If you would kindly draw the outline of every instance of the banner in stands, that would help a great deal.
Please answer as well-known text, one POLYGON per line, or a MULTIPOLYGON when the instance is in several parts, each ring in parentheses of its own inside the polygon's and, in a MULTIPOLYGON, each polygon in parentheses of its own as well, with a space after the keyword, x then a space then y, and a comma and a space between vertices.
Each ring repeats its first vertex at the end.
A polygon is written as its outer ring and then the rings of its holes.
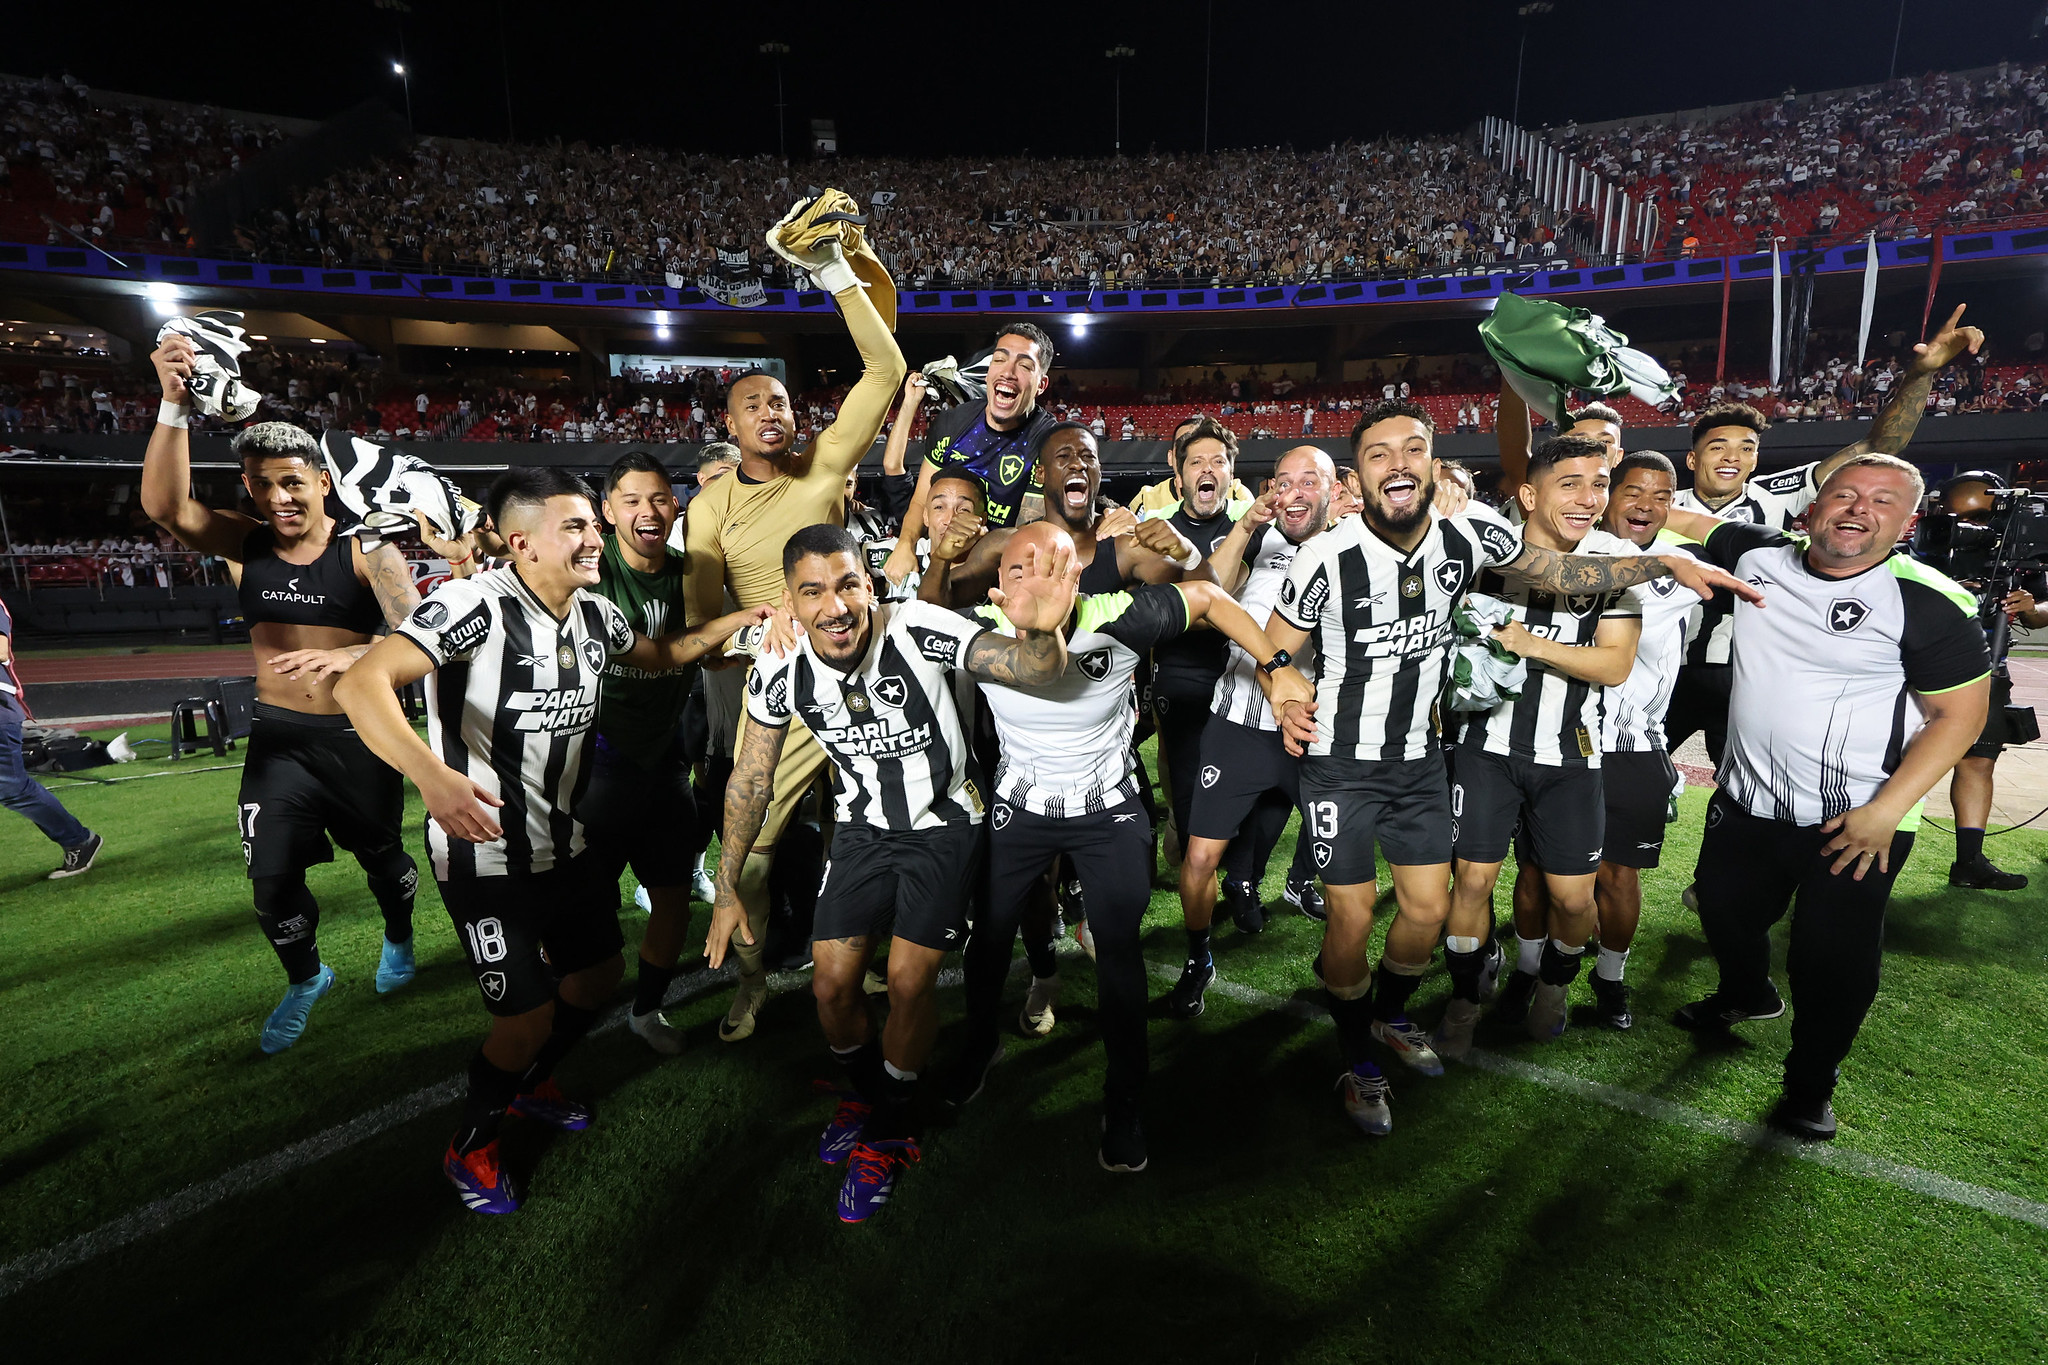
POLYGON ((744 249, 735 251, 719 248, 716 253, 719 267, 723 272, 744 273, 751 269, 750 254, 744 249))
POLYGON ((759 307, 766 303, 766 289, 758 278, 736 281, 708 274, 699 277, 697 287, 708 297, 728 306, 746 308, 759 307))
POLYGON ((870 204, 875 207, 888 207, 893 205, 897 198, 897 193, 893 191, 878 190, 871 193, 870 204))

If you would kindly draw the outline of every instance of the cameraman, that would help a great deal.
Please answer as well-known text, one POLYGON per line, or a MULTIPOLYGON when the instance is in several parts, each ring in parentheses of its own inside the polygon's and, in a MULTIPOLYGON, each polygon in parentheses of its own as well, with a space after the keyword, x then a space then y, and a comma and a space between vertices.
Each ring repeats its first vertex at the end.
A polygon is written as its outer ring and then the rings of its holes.
MULTIPOLYGON (((2012 685, 2002 647, 1995 659, 1989 708, 1984 732, 1953 771, 1950 793, 1956 828, 1956 857, 1948 877, 1952 887, 2016 892, 2029 886, 2025 875, 2000 869, 1984 853, 1985 829, 1993 804, 1995 762, 2006 743, 2025 742, 2028 736, 2012 734, 2006 710, 2011 701, 2012 685)), ((2011 622, 2034 629, 2048 624, 2048 578, 2037 569, 2008 575, 2002 600, 1994 609, 1987 598, 1996 590, 1979 577, 1991 564, 1986 550, 1956 548, 1946 570, 1975 594, 1984 610, 2002 609, 2011 622)), ((1991 533, 1998 518, 1995 491, 2004 487, 2003 481, 1986 472, 1974 471, 1953 477, 1941 486, 1937 508, 1955 516, 1959 522, 1991 533)))

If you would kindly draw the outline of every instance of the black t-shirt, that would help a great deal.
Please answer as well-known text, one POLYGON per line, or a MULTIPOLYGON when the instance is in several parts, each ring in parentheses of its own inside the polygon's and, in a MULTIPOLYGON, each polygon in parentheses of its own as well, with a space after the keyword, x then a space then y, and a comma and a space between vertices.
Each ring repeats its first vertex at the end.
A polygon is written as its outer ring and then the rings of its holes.
MULTIPOLYGON (((1226 665, 1229 641, 1221 632, 1211 629, 1190 630, 1154 649, 1154 695, 1208 705, 1226 665)), ((1193 543, 1205 559, 1227 538, 1236 523, 1224 510, 1205 520, 1195 520, 1183 505, 1166 520, 1193 543)))

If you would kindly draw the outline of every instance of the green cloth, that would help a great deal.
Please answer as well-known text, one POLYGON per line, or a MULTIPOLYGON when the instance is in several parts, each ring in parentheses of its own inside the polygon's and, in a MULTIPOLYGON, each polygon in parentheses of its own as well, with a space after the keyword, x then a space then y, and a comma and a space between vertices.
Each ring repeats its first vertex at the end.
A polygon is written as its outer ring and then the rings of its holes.
POLYGON ((1451 678, 1445 701, 1447 709, 1460 712, 1486 713, 1518 697, 1527 677, 1527 664, 1493 637, 1493 628, 1515 618, 1510 604, 1488 595, 1473 593, 1454 610, 1452 623, 1458 642, 1453 646, 1451 678))
POLYGON ((1547 300, 1503 292, 1491 314, 1479 324, 1480 337, 1507 381, 1534 412, 1562 426, 1573 389, 1603 397, 1629 392, 1654 407, 1675 396, 1676 386, 1656 360, 1627 346, 1627 337, 1609 327, 1598 314, 1547 300))
MULTIPOLYGON (((695 667, 651 674, 616 657, 609 661, 601 680, 598 732, 609 748, 649 768, 668 751, 694 679, 695 667)), ((653 638, 684 628, 683 557, 670 549, 660 571, 648 574, 626 564, 614 535, 604 537, 600 563, 601 579, 595 590, 620 608, 636 631, 653 638)))

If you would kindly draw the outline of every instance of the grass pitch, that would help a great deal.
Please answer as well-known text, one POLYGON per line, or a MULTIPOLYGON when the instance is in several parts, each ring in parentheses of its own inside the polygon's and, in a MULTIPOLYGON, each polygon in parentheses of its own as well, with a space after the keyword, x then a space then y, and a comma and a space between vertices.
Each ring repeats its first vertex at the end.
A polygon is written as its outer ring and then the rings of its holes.
MULTIPOLYGON (((844 1361, 1249 1360, 2032 1360, 2048 1350, 2048 1229, 1727 1139, 1704 1124, 1658 1122, 1537 1082, 1459 1066, 1437 1081, 1393 1073, 1396 1134, 1370 1143, 1344 1122, 1330 1088, 1342 1065, 1328 1023, 1270 1006, 1307 989, 1318 926, 1281 908, 1263 936, 1217 931, 1220 989, 1193 1023, 1154 1018, 1148 1173, 1111 1178, 1094 1164, 1101 1063, 1087 961, 1066 958, 1059 1027, 1044 1041, 1017 1038, 976 1104, 935 1124, 892 1204, 868 1226, 842 1227, 813 1143, 830 1106, 811 1086, 831 1071, 801 988, 774 997, 753 1040, 718 1044, 723 988, 670 1010, 691 1048, 661 1060, 621 1028, 596 1037, 564 1067, 565 1086, 599 1104, 599 1125, 573 1137, 508 1122, 505 1151, 530 1203, 511 1219, 465 1214, 437 1171, 454 1110, 445 1103, 266 1181, 192 1200, 200 1210, 0 1298, 0 1334, 8 1359, 844 1361)), ((171 776, 61 790, 109 845, 91 875, 47 884, 54 848, 10 815, 0 857, 0 1288, 35 1254, 457 1076, 485 1021, 435 893, 423 890, 417 918, 420 979, 389 998, 372 989, 381 920, 350 859, 313 871, 324 953, 340 978, 294 1050, 266 1059, 255 1037, 283 982, 249 908, 232 814, 238 774, 201 758, 171 776)), ((1885 985, 1838 1092, 1842 1148, 2048 1204, 2042 1064, 2048 1005, 2048 836, 2023 830, 1991 846, 2036 887, 2009 897, 1947 889, 1948 835, 1928 828, 1891 904, 1885 985)), ((1668 1013, 1713 984, 1712 959, 1677 895, 1690 874, 1704 799, 1693 793, 1646 888, 1645 923, 1630 964, 1639 1024, 1624 1037, 1579 1022, 1555 1045, 1481 1034, 1496 1054, 1683 1106, 1708 1120, 1754 1122, 1775 1096, 1785 1025, 1751 1025, 1733 1048, 1700 1049, 1668 1013)), ((1159 892, 1148 920, 1147 957, 1171 970, 1184 952, 1175 896, 1159 892)), ((1412 1012, 1432 1023, 1448 986, 1440 972, 1427 979, 1412 1012)), ((960 998, 948 991, 938 1062, 951 1060, 960 998)), ((146 762, 92 774, 123 778, 172 766, 146 762)), ((1265 889, 1277 908, 1284 843, 1265 889)))

